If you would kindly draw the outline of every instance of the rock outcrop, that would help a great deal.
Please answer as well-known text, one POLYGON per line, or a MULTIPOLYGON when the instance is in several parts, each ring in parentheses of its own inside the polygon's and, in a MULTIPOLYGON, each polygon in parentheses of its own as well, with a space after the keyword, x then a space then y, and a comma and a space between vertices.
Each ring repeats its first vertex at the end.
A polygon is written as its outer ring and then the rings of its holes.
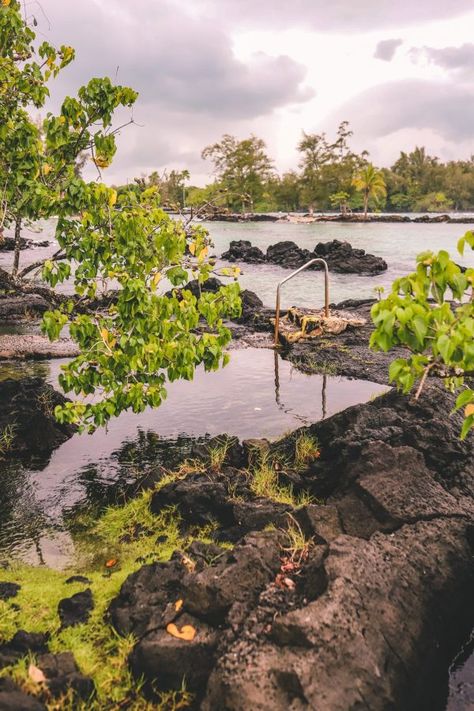
MULTIPOLYGON (((261 263, 275 264, 284 268, 293 269, 298 268, 314 258, 322 258, 327 262, 329 270, 336 273, 379 274, 387 269, 387 264, 382 258, 367 253, 361 249, 354 249, 349 243, 336 240, 324 243, 318 243, 313 251, 301 248, 294 241, 283 241, 268 247, 266 254, 246 240, 240 240, 231 242, 228 250, 222 254, 222 259, 233 262, 243 262, 256 264, 261 263)), ((322 270, 324 265, 317 263, 309 268, 316 270, 322 270)))
POLYGON ((183 532, 214 524, 213 543, 194 543, 184 554, 176 551, 171 560, 144 566, 126 580, 108 613, 119 634, 134 634, 138 640, 128 661, 134 676, 145 679, 146 692, 180 689, 184 677, 198 709, 238 711, 253 708, 281 711, 317 708, 326 711, 406 709, 410 711, 436 709, 440 689, 428 680, 438 676, 472 621, 470 602, 473 593, 474 501, 473 442, 458 440, 460 416, 445 418, 451 407, 450 395, 434 383, 416 404, 394 391, 272 443, 252 441, 234 449, 234 463, 246 468, 235 469, 228 459, 202 473, 190 474, 165 485, 152 496, 151 510, 158 514, 173 505, 181 517, 183 532), (250 471, 261 451, 278 463, 277 472, 281 484, 291 482, 294 491, 312 492, 315 501, 300 508, 253 495, 250 471), (319 455, 294 469, 296 443, 302 433, 318 439, 319 455), (233 550, 221 549, 217 541, 236 541, 233 550), (299 537, 299 544, 286 532, 289 526, 299 537))
POLYGON ((49 453, 72 436, 75 430, 72 426, 58 423, 54 415, 54 408, 65 403, 67 398, 41 379, 32 377, 19 380, 8 379, 0 382, 0 432, 3 436, 2 441, 2 456, 28 456, 49 453))

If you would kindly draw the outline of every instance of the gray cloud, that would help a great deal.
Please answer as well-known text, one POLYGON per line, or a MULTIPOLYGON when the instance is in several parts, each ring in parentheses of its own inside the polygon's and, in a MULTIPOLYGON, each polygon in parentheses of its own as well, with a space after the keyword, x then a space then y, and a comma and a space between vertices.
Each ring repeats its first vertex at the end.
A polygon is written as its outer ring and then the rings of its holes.
POLYGON ((466 43, 458 47, 432 48, 434 47, 412 48, 411 53, 412 58, 416 61, 422 57, 446 70, 456 72, 462 74, 466 74, 467 78, 474 79, 472 73, 474 70, 474 43, 466 43))
POLYGON ((414 80, 410 79, 389 83, 371 88, 340 107, 330 119, 333 126, 338 119, 348 119, 353 126, 356 135, 364 140, 387 136, 402 129, 425 129, 434 131, 448 141, 460 142, 474 138, 474 88, 457 85, 450 82, 414 80))
POLYGON ((397 49, 403 42, 401 39, 389 39, 387 40, 383 40, 378 43, 375 50, 374 57, 385 61, 390 61, 392 60, 397 49))
POLYGON ((140 92, 141 102, 152 103, 161 108, 206 114, 213 117, 252 118, 270 113, 273 109, 292 103, 306 101, 314 95, 313 90, 301 86, 307 69, 287 56, 270 57, 260 53, 247 64, 240 61, 233 55, 230 38, 224 31, 204 20, 187 16, 170 3, 161 2, 158 7, 148 0, 143 0, 125 5, 119 1, 76 3, 65 12, 64 5, 56 0, 42 0, 52 24, 51 36, 56 42, 67 41, 77 48, 77 60, 62 76, 69 86, 86 81, 90 76, 105 73, 113 76, 119 67, 117 79, 134 87, 140 92))
MULTIPOLYGON (((86 0, 65 5, 64 0, 41 0, 46 17, 37 12, 39 39, 46 39, 56 44, 69 44, 76 48, 76 60, 52 82, 51 107, 57 109, 65 94, 75 93, 78 87, 94 76, 108 75, 116 82, 130 86, 140 92, 133 114, 137 125, 126 127, 118 138, 118 151, 112 167, 103 173, 106 180, 115 181, 166 166, 187 167, 197 173, 207 172, 200 158, 201 148, 217 139, 226 131, 243 137, 252 131, 251 122, 282 107, 306 101, 314 95, 314 90, 303 86, 307 69, 287 56, 270 57, 260 52, 245 63, 235 57, 229 32, 204 17, 189 14, 175 1, 136 0, 132 3, 121 0, 86 0)), ((116 124, 127 121, 130 113, 118 112, 116 124)))
POLYGON ((257 22, 264 27, 294 27, 299 26, 316 30, 361 31, 389 27, 400 27, 462 14, 473 9, 472 0, 453 0, 448 3, 444 0, 330 0, 294 0, 290 2, 283 0, 198 0, 201 7, 207 11, 219 15, 240 26, 249 26, 257 22))

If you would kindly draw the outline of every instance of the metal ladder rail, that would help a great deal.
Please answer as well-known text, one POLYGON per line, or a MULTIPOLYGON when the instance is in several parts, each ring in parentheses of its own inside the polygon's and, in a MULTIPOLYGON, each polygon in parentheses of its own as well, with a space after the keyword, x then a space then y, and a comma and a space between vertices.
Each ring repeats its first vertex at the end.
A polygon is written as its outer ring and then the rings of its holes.
POLYGON ((275 322, 274 339, 274 346, 279 347, 279 333, 280 311, 280 292, 281 286, 298 274, 316 262, 324 264, 325 278, 325 305, 324 309, 326 319, 329 315, 329 275, 327 262, 321 258, 314 258, 293 272, 279 283, 277 287, 276 296, 275 322))

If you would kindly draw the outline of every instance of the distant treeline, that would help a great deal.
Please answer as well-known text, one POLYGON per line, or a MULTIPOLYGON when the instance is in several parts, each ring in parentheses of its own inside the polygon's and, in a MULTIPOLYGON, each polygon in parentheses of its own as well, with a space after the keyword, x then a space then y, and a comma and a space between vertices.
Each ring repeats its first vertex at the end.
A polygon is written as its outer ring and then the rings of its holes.
MULTIPOLYGON (((474 209, 474 155, 467 160, 443 163, 436 157, 428 155, 424 147, 417 147, 410 153, 401 152, 396 162, 389 168, 376 169, 370 162, 366 150, 359 154, 350 149, 349 141, 352 135, 348 122, 344 122, 338 127, 335 140, 331 143, 325 134, 303 134, 297 147, 301 157, 297 169, 280 174, 275 169, 263 140, 253 135, 243 141, 228 135, 203 150, 202 157, 211 161, 214 166, 214 181, 202 188, 189 185, 190 171, 154 172, 136 179, 132 185, 138 192, 152 185, 158 186, 164 205, 174 208, 211 206, 219 210, 264 212, 277 211, 316 211, 337 210, 344 212, 372 209, 377 210, 411 212, 430 212, 474 209)), ((130 186, 119 186, 119 190, 124 189, 130 186)))

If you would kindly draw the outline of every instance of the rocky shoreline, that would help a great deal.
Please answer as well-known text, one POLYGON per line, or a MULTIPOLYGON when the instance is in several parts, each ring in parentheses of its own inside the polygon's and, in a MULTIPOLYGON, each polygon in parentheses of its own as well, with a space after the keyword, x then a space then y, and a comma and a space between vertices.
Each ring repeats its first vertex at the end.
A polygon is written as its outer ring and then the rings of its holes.
POLYGON ((340 214, 298 214, 294 213, 283 215, 264 213, 235 213, 217 212, 205 216, 206 221, 241 222, 278 222, 300 224, 309 224, 323 222, 364 223, 410 223, 437 224, 441 223, 460 224, 474 224, 474 218, 465 216, 455 217, 445 214, 420 215, 413 217, 407 215, 391 214, 369 214, 366 219, 362 213, 340 214))
MULTIPOLYGON (((459 439, 461 414, 450 416, 454 399, 434 376, 418 402, 393 391, 299 430, 274 443, 263 440, 240 441, 224 436, 195 449, 194 464, 171 474, 160 468, 145 474, 143 484, 150 492, 147 516, 149 530, 134 529, 130 541, 152 533, 170 510, 174 512, 183 542, 170 556, 136 564, 108 605, 103 621, 124 638, 133 633, 135 641, 125 661, 134 679, 146 682, 141 692, 155 704, 167 693, 181 694, 184 676, 189 709, 241 711, 245 709, 345 711, 349 709, 441 711, 448 663, 474 624, 470 603, 474 592, 473 552, 474 548, 474 441, 459 439), (205 542, 196 534, 207 531, 205 542)), ((0 708, 44 710, 47 700, 67 692, 87 702, 98 692, 93 679, 84 674, 70 650, 52 654, 49 641, 56 628, 44 628, 40 638, 23 629, 0 645, 0 666, 7 669, 31 651, 46 679, 35 697, 7 678, 0 681, 0 708)), ((307 372, 339 374, 387 384, 388 365, 394 356, 369 351, 370 322, 365 326, 282 350, 282 356, 307 372)), ((2 383, 2 416, 6 423, 14 412, 24 412, 22 436, 30 436, 28 409, 33 401, 47 424, 34 427, 44 445, 53 449, 73 433, 57 430, 45 405, 58 397, 54 390, 35 380, 2 383)), ((89 624, 99 590, 81 572, 73 577, 76 593, 59 601, 56 626, 89 624)), ((256 295, 245 291, 242 317, 232 327, 235 345, 271 332, 271 309, 265 309, 256 295)), ((373 301, 346 301, 337 307, 367 318, 373 301)), ((18 456, 38 445, 27 440, 11 455, 18 456)))

